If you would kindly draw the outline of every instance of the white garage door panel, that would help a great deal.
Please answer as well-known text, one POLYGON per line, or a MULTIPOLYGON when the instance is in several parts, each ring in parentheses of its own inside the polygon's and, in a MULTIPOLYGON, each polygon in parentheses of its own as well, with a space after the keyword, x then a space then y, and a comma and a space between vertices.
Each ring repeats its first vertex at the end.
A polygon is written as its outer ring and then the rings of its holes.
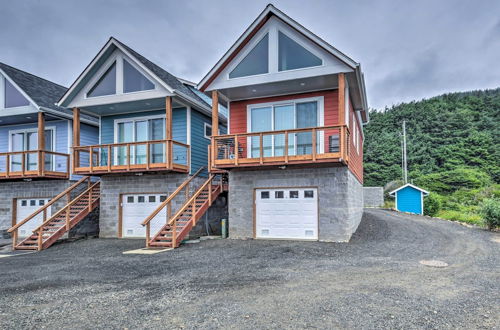
POLYGON ((317 189, 311 188, 289 188, 285 189, 256 189, 256 238, 291 239, 310 239, 314 240, 318 239, 318 230, 317 189))
MULTIPOLYGON (((133 195, 123 195, 122 200, 122 237, 135 238, 144 238, 146 234, 146 227, 140 224, 166 199, 166 194, 135 194, 133 195)), ((154 235, 166 222, 166 208, 164 208, 155 218, 151 220, 151 235, 154 235)))
MULTIPOLYGON (((16 221, 19 223, 50 201, 50 199, 44 198, 31 198, 27 199, 17 199, 17 208, 16 221)), ((32 234, 32 231, 42 224, 43 220, 43 212, 42 212, 20 227, 18 232, 20 237, 26 237, 32 234)), ((47 207, 47 220, 51 215, 51 207, 47 207)))

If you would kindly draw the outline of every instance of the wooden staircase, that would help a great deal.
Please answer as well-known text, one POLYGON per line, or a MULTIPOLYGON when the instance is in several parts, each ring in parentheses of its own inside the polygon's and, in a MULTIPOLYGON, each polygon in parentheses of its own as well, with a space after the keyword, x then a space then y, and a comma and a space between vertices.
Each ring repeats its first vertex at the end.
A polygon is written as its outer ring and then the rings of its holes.
POLYGON ((35 250, 39 251, 48 248, 72 228, 75 226, 95 209, 99 205, 100 199, 100 182, 91 183, 90 177, 85 177, 57 196, 44 206, 19 223, 7 230, 13 234, 13 249, 20 250, 35 250), (40 226, 33 230, 33 234, 17 243, 17 232, 18 228, 43 212, 43 222, 40 226), (46 219, 46 211, 49 206, 65 196, 67 197, 67 204, 48 219, 46 219), (75 193, 77 189, 81 189, 81 184, 86 184, 87 188, 76 197, 71 200, 71 192, 75 193))
POLYGON ((224 176, 220 174, 211 174, 207 180, 190 196, 186 192, 186 201, 174 215, 170 217, 171 202, 179 193, 183 189, 189 186, 189 182, 201 172, 199 170, 195 175, 187 180, 156 209, 142 224, 146 226, 146 248, 163 248, 170 247, 175 248, 179 246, 181 241, 186 237, 197 222, 205 213, 221 193, 227 189, 227 185, 223 182, 224 176), (151 237, 150 234, 150 221, 165 207, 167 207, 167 222, 162 226, 160 230, 151 237))

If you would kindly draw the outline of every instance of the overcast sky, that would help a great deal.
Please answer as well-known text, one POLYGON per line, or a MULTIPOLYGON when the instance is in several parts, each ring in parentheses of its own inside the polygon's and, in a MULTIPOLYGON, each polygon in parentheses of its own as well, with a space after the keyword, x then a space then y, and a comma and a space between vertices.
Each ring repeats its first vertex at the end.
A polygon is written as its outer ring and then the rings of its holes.
MULTIPOLYGON (((273 4, 313 32, 361 64, 365 75, 369 105, 378 109, 402 102, 429 97, 447 92, 500 87, 500 0, 380 1, 309 1, 276 0, 273 4)), ((198 82, 244 31, 264 8, 269 1, 238 1, 234 0, 186 1, 68 0, 0 0, 0 61, 64 85, 69 86, 92 59, 110 36, 114 36, 168 71, 180 77, 198 82)))

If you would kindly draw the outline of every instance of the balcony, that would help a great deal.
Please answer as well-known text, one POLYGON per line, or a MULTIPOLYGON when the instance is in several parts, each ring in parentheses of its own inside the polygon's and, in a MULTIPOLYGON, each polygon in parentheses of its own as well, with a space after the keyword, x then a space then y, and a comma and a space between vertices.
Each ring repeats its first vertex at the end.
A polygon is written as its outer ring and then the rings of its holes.
POLYGON ((113 173, 142 172, 155 171, 171 171, 183 173, 188 173, 190 168, 190 146, 186 144, 172 140, 155 140, 151 141, 121 143, 96 145, 86 146, 77 146, 73 147, 73 166, 75 174, 94 175, 113 173))
POLYGON ((46 179, 69 179, 69 155, 67 154, 43 150, 31 150, 29 151, 24 151, 0 153, 0 180, 27 179, 43 178, 46 179))
POLYGON ((265 166, 308 165, 332 163, 347 164, 348 158, 348 151, 349 131, 347 126, 326 126, 320 127, 251 133, 247 133, 216 136, 212 138, 210 161, 212 170, 222 169, 265 166))

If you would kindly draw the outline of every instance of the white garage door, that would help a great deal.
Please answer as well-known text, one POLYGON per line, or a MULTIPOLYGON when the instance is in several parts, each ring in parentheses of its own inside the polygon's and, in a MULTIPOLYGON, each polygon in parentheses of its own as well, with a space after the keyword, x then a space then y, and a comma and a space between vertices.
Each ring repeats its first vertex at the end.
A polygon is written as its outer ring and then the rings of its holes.
POLYGON ((289 188, 285 189, 256 189, 256 238, 289 239, 305 239, 318 240, 318 206, 317 189, 311 188, 289 188))
MULTIPOLYGON (((146 227, 140 224, 168 197, 164 194, 136 194, 132 195, 122 195, 122 237, 135 238, 144 238, 146 234, 146 227)), ((151 227, 150 234, 153 235, 166 223, 166 207, 151 221, 151 227)))
MULTIPOLYGON (((26 218, 50 201, 50 199, 44 198, 32 198, 28 199, 17 199, 17 209, 16 220, 18 223, 26 218)), ((42 224, 43 220, 43 212, 42 212, 20 227, 18 232, 20 237, 26 237, 30 235, 35 228, 42 224)), ((51 215, 51 207, 48 207, 47 212, 47 220, 51 215)))

